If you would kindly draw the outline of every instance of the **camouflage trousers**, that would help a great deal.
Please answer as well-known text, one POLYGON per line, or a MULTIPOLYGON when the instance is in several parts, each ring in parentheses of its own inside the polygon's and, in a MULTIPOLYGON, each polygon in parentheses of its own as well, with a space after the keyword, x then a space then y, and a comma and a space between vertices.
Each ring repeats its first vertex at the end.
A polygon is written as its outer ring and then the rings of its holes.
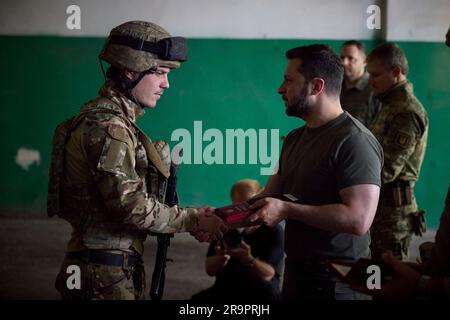
POLYGON ((407 260, 409 248, 414 231, 413 224, 413 216, 417 209, 415 204, 399 207, 387 206, 379 206, 372 225, 370 229, 371 243, 370 247, 372 258, 376 259, 380 259, 383 253, 390 251, 393 255, 395 257, 400 260, 407 260))
POLYGON ((145 276, 144 267, 142 261, 133 267, 129 267, 125 269, 121 267, 93 264, 81 259, 70 257, 66 255, 54 285, 61 295, 63 300, 139 300, 143 299, 145 290, 145 276), (67 283, 71 273, 66 270, 72 265, 80 267, 80 279, 81 284, 79 289, 69 287, 67 283))

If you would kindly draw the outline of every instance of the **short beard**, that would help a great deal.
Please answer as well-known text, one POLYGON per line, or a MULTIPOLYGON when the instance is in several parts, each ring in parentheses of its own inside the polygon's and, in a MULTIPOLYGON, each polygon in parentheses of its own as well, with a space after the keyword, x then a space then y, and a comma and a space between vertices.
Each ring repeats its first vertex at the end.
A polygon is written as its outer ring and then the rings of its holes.
POLYGON ((292 105, 288 105, 285 111, 288 116, 292 116, 302 118, 302 119, 310 113, 312 109, 312 107, 307 100, 308 94, 307 87, 306 84, 300 93, 298 100, 293 104, 292 105))

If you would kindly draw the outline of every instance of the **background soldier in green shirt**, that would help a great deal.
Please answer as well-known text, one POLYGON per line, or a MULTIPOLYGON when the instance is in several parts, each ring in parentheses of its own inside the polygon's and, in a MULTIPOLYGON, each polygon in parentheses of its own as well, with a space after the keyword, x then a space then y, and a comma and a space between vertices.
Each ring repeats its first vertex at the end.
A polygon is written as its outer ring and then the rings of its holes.
POLYGON ((427 142, 428 126, 428 116, 422 105, 413 94, 412 85, 407 81, 408 63, 404 53, 400 47, 393 43, 386 43, 377 47, 368 55, 368 62, 369 82, 373 88, 374 94, 381 104, 380 110, 377 114, 371 127, 371 131, 382 145, 385 157, 382 173, 382 185, 377 212, 371 230, 371 249, 373 258, 379 258, 383 252, 390 251, 399 259, 406 259, 412 234, 421 235, 425 228, 423 212, 418 209, 414 193, 414 184, 418 180, 427 142))
POLYGON ((344 79, 340 96, 340 100, 342 108, 347 111, 367 127, 369 127, 378 110, 377 105, 378 104, 372 103, 372 89, 368 82, 369 74, 365 71, 366 61, 365 45, 361 42, 356 40, 345 41, 340 50, 340 56, 344 69, 344 79))
POLYGON ((59 125, 54 134, 48 198, 48 212, 50 216, 57 215, 65 219, 72 225, 73 231, 61 269, 56 281, 56 287, 64 299, 142 299, 145 286, 144 268, 142 263, 143 243, 149 232, 170 233, 189 231, 200 241, 219 239, 227 229, 210 208, 181 208, 176 205, 171 207, 164 204, 165 193, 171 160, 168 145, 164 142, 152 142, 136 125, 135 120, 144 114, 144 108, 154 108, 164 91, 169 88, 168 73, 187 59, 187 49, 184 37, 171 37, 168 32, 153 23, 140 21, 131 21, 114 28, 107 39, 99 58, 111 64, 107 72, 108 79, 100 90, 98 97, 86 103, 81 109, 79 114, 59 125), (81 288, 68 288, 67 281, 69 275, 66 270, 72 264, 81 269, 81 288))

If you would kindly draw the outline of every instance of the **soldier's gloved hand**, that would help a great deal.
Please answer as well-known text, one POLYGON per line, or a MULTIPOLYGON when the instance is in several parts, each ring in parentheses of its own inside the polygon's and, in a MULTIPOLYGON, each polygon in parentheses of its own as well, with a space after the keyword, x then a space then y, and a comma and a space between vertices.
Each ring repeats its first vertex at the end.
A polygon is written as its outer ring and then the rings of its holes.
POLYGON ((218 217, 214 214, 214 208, 209 206, 205 206, 198 209, 198 226, 191 233, 198 241, 203 242, 208 241, 206 242, 216 241, 220 240, 228 229, 223 220, 218 217))

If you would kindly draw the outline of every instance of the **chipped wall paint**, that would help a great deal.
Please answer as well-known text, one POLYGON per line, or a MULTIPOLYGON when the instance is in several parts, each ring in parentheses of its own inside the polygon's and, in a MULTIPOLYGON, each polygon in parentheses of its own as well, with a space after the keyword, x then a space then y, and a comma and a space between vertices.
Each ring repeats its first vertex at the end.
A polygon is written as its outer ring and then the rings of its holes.
POLYGON ((16 164, 23 168, 24 170, 28 171, 29 167, 34 163, 38 166, 40 165, 41 157, 40 158, 40 153, 38 150, 30 149, 22 147, 23 148, 18 149, 15 159, 16 164))

